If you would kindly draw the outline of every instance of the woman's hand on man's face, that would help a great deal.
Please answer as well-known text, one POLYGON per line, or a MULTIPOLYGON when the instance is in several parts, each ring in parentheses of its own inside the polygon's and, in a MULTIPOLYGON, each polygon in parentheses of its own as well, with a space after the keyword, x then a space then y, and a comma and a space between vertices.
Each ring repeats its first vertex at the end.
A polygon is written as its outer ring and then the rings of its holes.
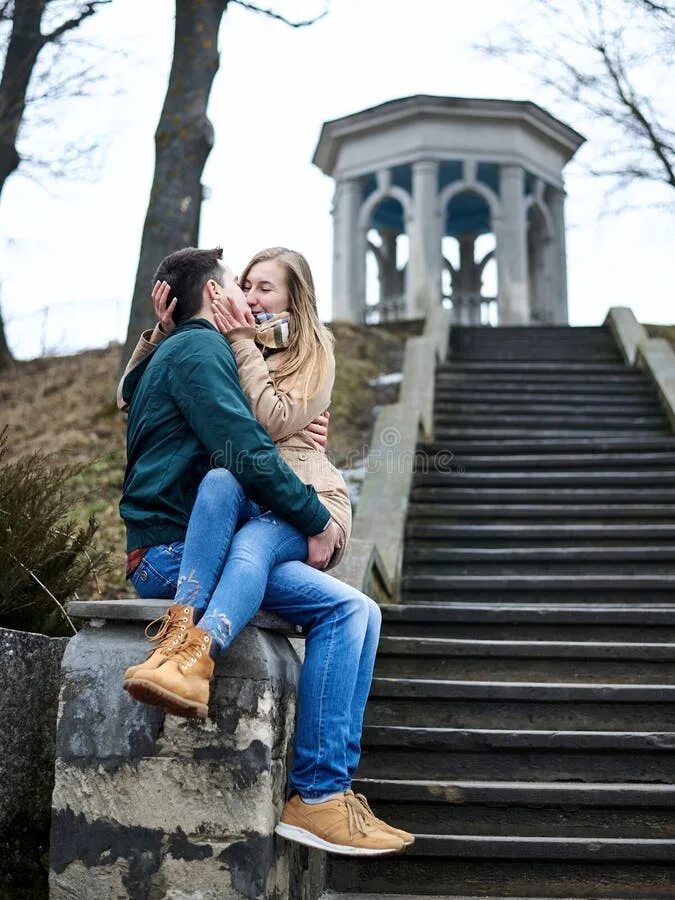
POLYGON ((154 286, 151 295, 153 302, 154 310, 159 322, 160 328, 167 336, 176 328, 173 318, 173 312, 177 303, 177 298, 174 297, 168 305, 167 304, 171 288, 169 284, 165 281, 157 281, 154 286))
POLYGON ((245 310, 234 298, 226 297, 223 299, 217 298, 212 301, 212 307, 216 324, 220 332, 225 335, 229 332, 237 328, 244 327, 255 327, 256 323, 254 318, 248 307, 245 310))

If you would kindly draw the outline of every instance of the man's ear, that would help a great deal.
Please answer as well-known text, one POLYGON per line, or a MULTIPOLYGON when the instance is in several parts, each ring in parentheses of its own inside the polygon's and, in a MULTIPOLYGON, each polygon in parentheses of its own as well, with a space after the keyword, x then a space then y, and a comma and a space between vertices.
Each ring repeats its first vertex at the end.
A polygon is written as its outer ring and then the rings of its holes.
POLYGON ((222 286, 217 283, 214 279, 209 279, 205 285, 208 295, 208 299, 211 301, 217 299, 222 298, 223 290, 222 286))

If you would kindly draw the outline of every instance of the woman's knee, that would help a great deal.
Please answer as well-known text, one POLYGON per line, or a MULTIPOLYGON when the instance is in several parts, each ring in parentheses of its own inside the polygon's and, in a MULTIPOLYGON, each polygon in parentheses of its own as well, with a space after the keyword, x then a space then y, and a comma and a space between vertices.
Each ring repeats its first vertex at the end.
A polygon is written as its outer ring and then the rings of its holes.
POLYGON ((344 600, 344 607, 347 615, 364 635, 376 629, 379 631, 381 620, 381 614, 376 603, 361 592, 355 591, 349 594, 344 600))
POLYGON ((381 629, 382 619, 382 613, 379 604, 370 597, 366 597, 368 608, 368 630, 379 635, 381 629))

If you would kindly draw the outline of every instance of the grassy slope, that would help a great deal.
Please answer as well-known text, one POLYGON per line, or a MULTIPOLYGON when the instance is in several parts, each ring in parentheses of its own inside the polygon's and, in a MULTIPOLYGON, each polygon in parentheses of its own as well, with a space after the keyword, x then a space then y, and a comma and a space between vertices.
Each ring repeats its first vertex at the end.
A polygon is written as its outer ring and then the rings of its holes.
MULTIPOLYGON (((1 426, 10 424, 8 458, 38 450, 52 454, 60 461, 82 463, 86 466, 76 485, 79 496, 78 517, 84 520, 93 513, 100 522, 99 545, 111 553, 111 572, 101 574, 98 587, 92 583, 86 592, 90 596, 120 596, 130 592, 124 581, 124 531, 117 508, 125 464, 125 424, 112 399, 113 385, 119 358, 119 346, 66 357, 46 358, 17 364, 10 372, 0 373, 1 426)), ((337 376, 333 396, 329 448, 336 465, 353 464, 354 458, 366 445, 372 429, 374 394, 367 381, 379 373, 397 370, 400 366, 402 343, 409 328, 352 326, 346 323, 331 323, 336 339, 337 376)))

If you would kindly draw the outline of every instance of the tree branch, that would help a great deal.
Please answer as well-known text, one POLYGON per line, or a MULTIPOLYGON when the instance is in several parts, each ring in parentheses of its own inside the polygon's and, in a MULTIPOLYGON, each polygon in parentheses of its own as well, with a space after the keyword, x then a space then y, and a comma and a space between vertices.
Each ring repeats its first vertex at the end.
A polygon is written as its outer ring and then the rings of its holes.
POLYGON ((612 60, 605 46, 600 44, 597 49, 601 55, 608 73, 615 87, 617 96, 622 104, 640 126, 651 146, 654 153, 664 169, 667 183, 675 189, 675 171, 671 162, 668 157, 652 123, 648 121, 637 101, 631 86, 619 60, 612 60))
POLYGON ((324 9, 318 16, 305 20, 293 21, 278 13, 271 9, 266 9, 258 6, 245 0, 229 0, 229 2, 237 4, 250 11, 255 12, 282 22, 290 27, 297 29, 313 25, 328 14, 327 3, 324 9))
POLYGON ((88 2, 80 14, 64 22, 52 31, 43 36, 43 44, 54 43, 64 34, 79 27, 82 22, 96 13, 98 6, 111 4, 112 0, 92 0, 92 2, 88 2))

